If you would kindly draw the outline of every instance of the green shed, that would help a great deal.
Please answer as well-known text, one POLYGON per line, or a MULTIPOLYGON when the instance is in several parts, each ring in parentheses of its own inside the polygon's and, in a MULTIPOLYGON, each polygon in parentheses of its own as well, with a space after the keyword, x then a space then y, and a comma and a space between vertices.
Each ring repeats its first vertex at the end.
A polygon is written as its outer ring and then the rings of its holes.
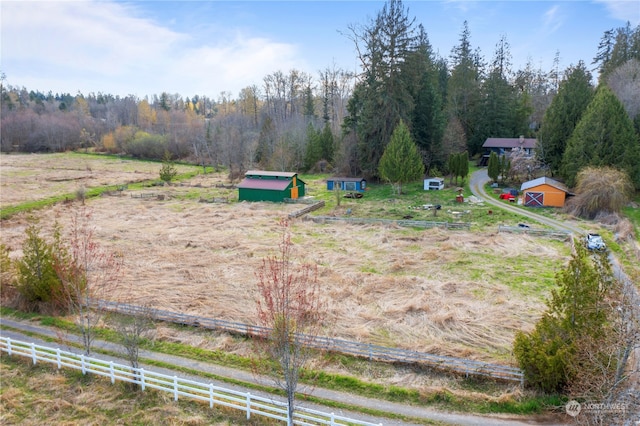
POLYGON ((286 198, 297 199, 305 196, 305 184, 302 180, 298 178, 297 173, 287 172, 277 172, 252 170, 245 173, 245 179, 237 185, 239 192, 239 201, 260 201, 283 202, 286 198))

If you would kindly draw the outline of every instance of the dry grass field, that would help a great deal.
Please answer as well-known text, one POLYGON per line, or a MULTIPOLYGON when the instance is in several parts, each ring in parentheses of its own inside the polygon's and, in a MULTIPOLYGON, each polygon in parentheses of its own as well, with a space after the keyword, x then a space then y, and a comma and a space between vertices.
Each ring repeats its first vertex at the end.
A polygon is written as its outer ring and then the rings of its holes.
MULTIPOLYGON (((152 162, 135 161, 124 159, 110 158, 64 153, 56 154, 0 154, 0 199, 2 206, 17 204, 21 202, 37 200, 57 195, 72 194, 81 187, 94 187, 124 184, 159 178, 160 164, 152 162)), ((183 166, 175 166, 179 173, 194 168, 183 166)))
POLYGON ((91 375, 83 376, 78 372, 70 370, 55 370, 43 364, 31 365, 25 359, 11 358, 3 354, 0 364, 0 374, 3 379, 3 386, 0 395, 0 424, 7 426, 11 425, 30 426, 53 425, 160 425, 164 426, 261 425, 276 424, 275 421, 263 421, 260 417, 254 416, 248 422, 243 412, 218 406, 212 410, 205 404, 185 399, 174 402, 171 394, 148 389, 144 392, 133 391, 120 381, 113 386, 108 380, 91 375))
MULTIPOLYGON (((321 224, 298 219, 291 226, 296 262, 310 262, 318 265, 319 277, 329 309, 324 325, 327 336, 495 362, 513 362, 510 352, 516 330, 530 329, 544 308, 544 300, 554 282, 554 275, 568 257, 568 244, 542 238, 487 232, 420 230, 381 225, 321 224)), ((285 204, 236 202, 238 196, 233 191, 214 188, 215 184, 224 181, 223 175, 200 175, 190 182, 191 186, 154 187, 153 192, 163 197, 133 198, 134 191, 125 191, 119 196, 105 196, 87 201, 87 207, 92 210, 97 239, 103 247, 121 256, 124 261, 122 283, 125 290, 112 296, 131 303, 148 304, 157 308, 255 324, 256 271, 265 256, 276 253, 279 231, 278 220, 301 206, 285 204), (230 197, 233 203, 199 203, 199 198, 230 197)), ((43 170, 49 177, 45 178, 29 165, 19 163, 18 156, 10 156, 12 166, 5 169, 8 157, 2 156, 2 205, 44 196, 38 182, 49 182, 59 175, 77 176, 72 181, 65 181, 69 193, 88 172, 65 169, 52 164, 43 170)), ((75 202, 15 216, 1 223, 1 242, 11 248, 13 257, 19 257, 25 229, 35 215, 45 235, 56 221, 67 230, 75 210, 81 207, 75 202)), ((153 168, 143 172, 141 166, 122 163, 124 171, 108 170, 96 182, 123 183, 137 173, 157 176, 153 168)))

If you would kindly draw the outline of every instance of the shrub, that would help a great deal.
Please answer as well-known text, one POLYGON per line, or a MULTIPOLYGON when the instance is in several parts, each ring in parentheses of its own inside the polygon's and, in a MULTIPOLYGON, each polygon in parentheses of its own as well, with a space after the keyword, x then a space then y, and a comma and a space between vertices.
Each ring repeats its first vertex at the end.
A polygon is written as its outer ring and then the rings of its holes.
POLYGON ((138 158, 144 158, 148 159, 161 160, 168 146, 166 137, 162 135, 153 135, 142 131, 138 131, 133 139, 127 143, 125 148, 127 153, 132 156, 138 158))
POLYGON ((160 172, 160 179, 167 183, 171 182, 176 175, 177 171, 172 161, 171 160, 171 156, 169 152, 165 151, 163 162, 160 172))
POLYGON ((55 295, 60 292, 62 283, 55 270, 55 255, 56 247, 59 247, 59 230, 57 226, 54 235, 55 243, 48 243, 40 234, 41 229, 34 224, 25 229, 26 239, 23 244, 23 258, 17 261, 17 290, 26 309, 33 311, 39 311, 46 306, 52 307, 55 302, 55 295))
POLYGON ((583 218, 592 219, 602 212, 611 213, 619 213, 624 206, 628 203, 633 192, 633 185, 626 172, 609 167, 586 167, 579 172, 577 176, 577 184, 575 191, 577 195, 567 204, 566 208, 569 213, 583 218))

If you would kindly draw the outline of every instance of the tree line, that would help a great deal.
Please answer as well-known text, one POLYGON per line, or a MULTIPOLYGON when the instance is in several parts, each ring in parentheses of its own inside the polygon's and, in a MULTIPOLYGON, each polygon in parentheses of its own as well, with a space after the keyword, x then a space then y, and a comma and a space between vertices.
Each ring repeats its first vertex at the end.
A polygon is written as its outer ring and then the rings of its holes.
POLYGON ((1 88, 2 128, 0 148, 3 152, 50 152, 88 148, 114 153, 161 160, 168 151, 173 158, 229 169, 232 175, 253 167, 275 170, 318 171, 381 179, 379 162, 400 120, 405 123, 416 146, 426 175, 449 174, 449 157, 465 152, 472 158, 482 154, 482 145, 487 137, 535 137, 540 141, 537 159, 542 172, 563 178, 572 186, 581 167, 606 165, 624 169, 639 189, 640 83, 636 75, 640 69, 640 28, 623 27, 605 31, 592 64, 599 73, 597 86, 584 60, 560 70, 560 52, 556 54, 552 70, 537 69, 531 62, 514 70, 507 38, 501 36, 489 61, 472 45, 469 27, 465 20, 457 43, 446 57, 435 53, 426 31, 400 0, 389 0, 369 22, 350 26, 346 35, 353 41, 362 72, 357 75, 331 65, 314 76, 300 70, 276 71, 264 77, 261 83, 243 88, 237 96, 223 91, 215 98, 203 95, 186 97, 166 92, 142 99, 97 93, 71 95, 35 92, 5 84, 3 75, 1 88))

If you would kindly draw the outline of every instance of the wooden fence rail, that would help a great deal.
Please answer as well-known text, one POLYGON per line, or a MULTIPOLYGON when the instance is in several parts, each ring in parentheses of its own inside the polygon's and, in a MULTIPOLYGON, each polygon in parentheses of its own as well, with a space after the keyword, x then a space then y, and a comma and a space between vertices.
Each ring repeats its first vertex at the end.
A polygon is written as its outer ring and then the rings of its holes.
MULTIPOLYGON (((288 418, 287 403, 216 386, 210 384, 162 374, 152 371, 103 360, 54 348, 16 340, 0 336, 0 350, 10 355, 19 355, 31 359, 34 365, 39 361, 57 365, 58 370, 64 367, 82 371, 83 375, 89 373, 108 378, 112 384, 117 380, 139 385, 143 391, 148 388, 171 393, 175 402, 181 397, 208 402, 210 409, 218 405, 246 412, 246 419, 250 419, 252 414, 286 422, 288 418)), ((353 425, 372 426, 376 424, 300 407, 295 407, 292 424, 301 425, 353 425)))
MULTIPOLYGON (((432 354, 371 344, 317 336, 299 334, 295 336, 301 344, 311 348, 333 352, 347 354, 372 360, 410 364, 418 364, 441 370, 469 376, 481 376, 506 381, 514 381, 524 385, 524 373, 519 369, 514 367, 460 358, 432 354)), ((93 302, 96 308, 129 315, 151 315, 156 320, 223 331, 235 334, 264 337, 269 335, 271 330, 265 327, 197 316, 156 309, 151 310, 133 305, 99 300, 93 302)))
POLYGON ((500 225, 498 227, 498 232, 506 232, 526 234, 540 236, 545 236, 555 238, 566 239, 570 238, 571 234, 570 232, 564 231, 555 230, 538 228, 522 227, 518 226, 519 227, 500 225))
POLYGON ((318 223, 335 222, 344 222, 358 224, 393 224, 406 227, 425 228, 427 229, 436 227, 448 229, 470 229, 470 223, 462 222, 434 222, 430 221, 408 220, 377 219, 369 218, 334 217, 331 216, 314 216, 304 218, 318 223))
POLYGON ((289 218, 296 218, 302 216, 306 214, 324 207, 325 203, 324 201, 319 201, 300 210, 293 212, 288 215, 289 218))

